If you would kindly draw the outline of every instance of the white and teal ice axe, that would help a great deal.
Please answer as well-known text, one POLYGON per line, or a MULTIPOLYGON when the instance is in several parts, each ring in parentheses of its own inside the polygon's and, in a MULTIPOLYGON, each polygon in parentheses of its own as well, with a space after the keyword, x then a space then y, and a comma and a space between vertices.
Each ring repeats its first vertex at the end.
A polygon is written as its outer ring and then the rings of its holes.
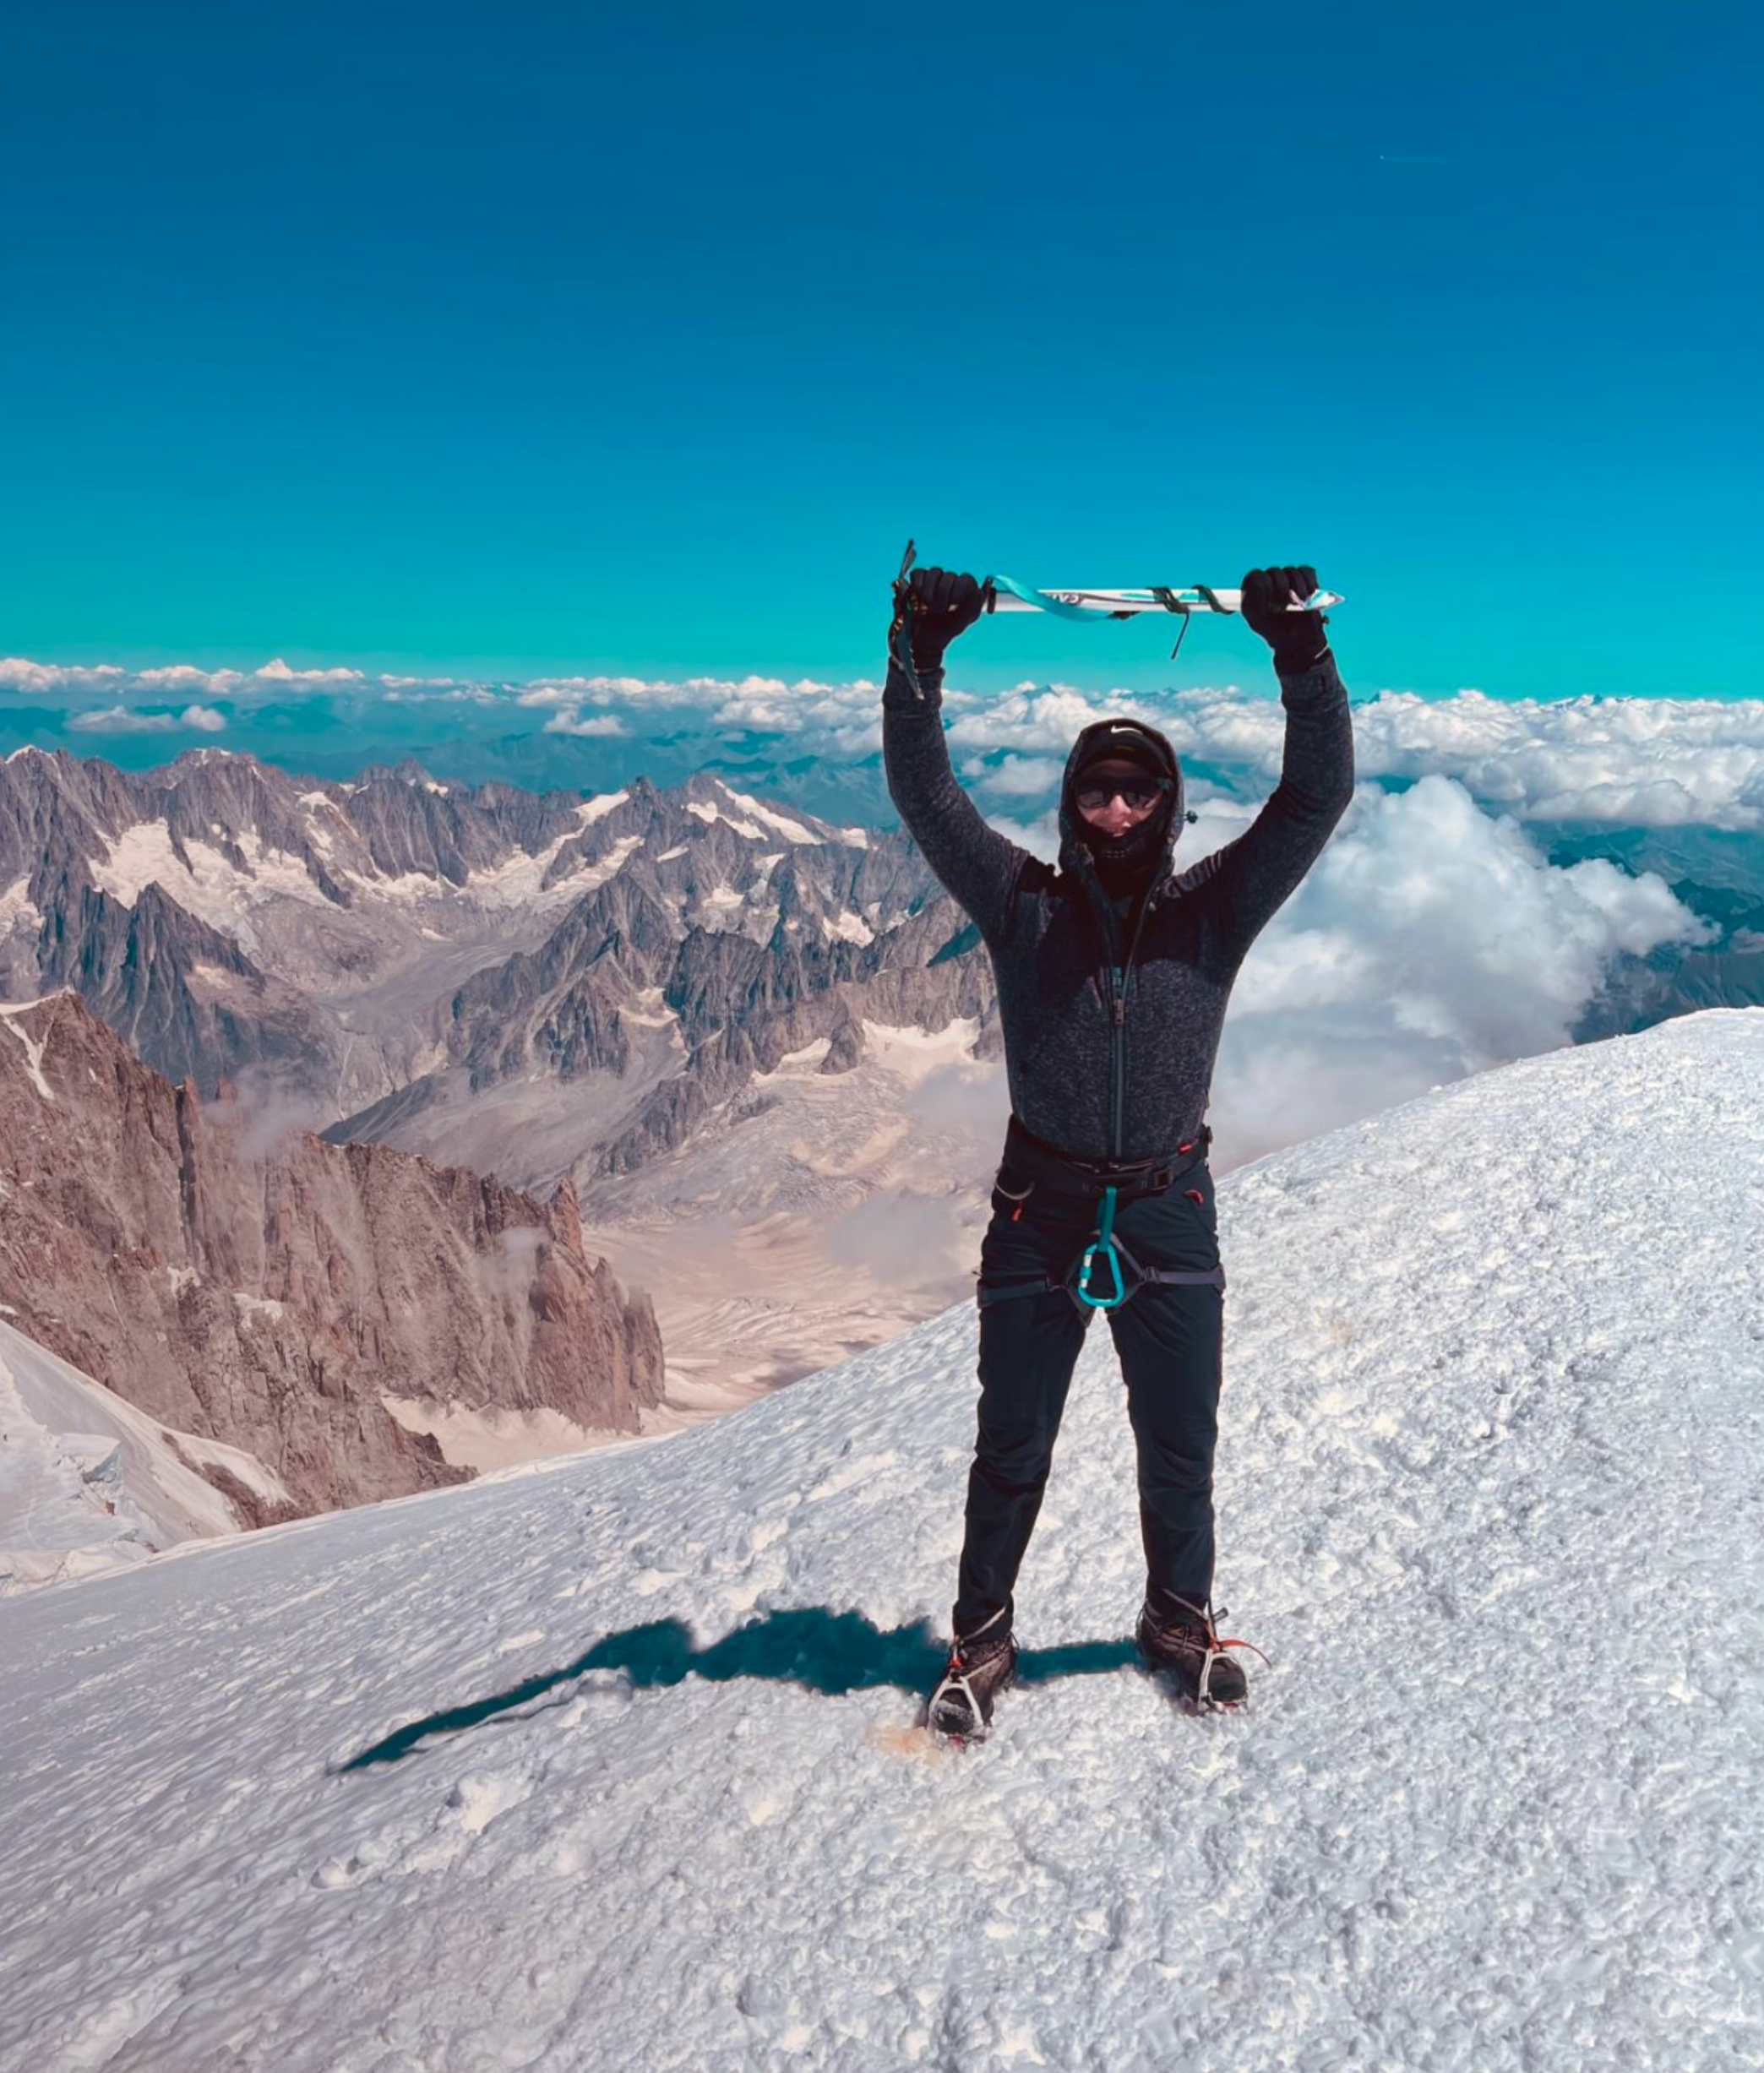
MULTIPOLYGON (((1184 623, 1171 656, 1174 659, 1189 618, 1195 612, 1234 614, 1241 609, 1241 590, 1200 585, 1127 587, 1036 588, 1000 574, 986 577, 982 587, 987 595, 986 612, 1038 611, 1075 620, 1127 619, 1143 612, 1160 611, 1180 616, 1184 623)), ((1325 609, 1344 602, 1340 595, 1320 588, 1305 600, 1289 604, 1288 611, 1300 612, 1325 609)), ((894 588, 898 603, 903 605, 911 594, 907 577, 915 558, 915 543, 909 540, 894 588)), ((903 654, 896 657, 917 689, 917 677, 911 662, 910 639, 902 638, 903 654)), ((904 635, 908 623, 904 610, 900 617, 904 635)))

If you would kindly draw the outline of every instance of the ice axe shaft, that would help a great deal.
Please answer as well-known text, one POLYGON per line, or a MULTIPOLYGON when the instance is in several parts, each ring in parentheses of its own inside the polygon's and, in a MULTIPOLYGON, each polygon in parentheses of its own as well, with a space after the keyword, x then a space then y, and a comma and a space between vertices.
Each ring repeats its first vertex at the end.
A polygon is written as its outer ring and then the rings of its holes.
MULTIPOLYGON (((993 575, 985 580, 986 611, 1036 611, 1073 620, 1126 619, 1142 612, 1160 611, 1178 616, 1181 623, 1170 660, 1176 659, 1192 615, 1198 612, 1234 614, 1241 611, 1242 590, 1196 584, 1184 586, 1152 585, 1132 588, 1034 588, 1004 575, 993 575)), ((1304 599, 1290 601, 1283 608, 1289 612, 1316 612, 1343 602, 1340 595, 1319 588, 1304 599)))
MULTIPOLYGON (((1127 619, 1146 612, 1167 612, 1187 621, 1195 612, 1231 615, 1241 611, 1242 590, 1199 585, 1105 588, 1035 588, 1004 575, 990 575, 983 583, 987 612, 1037 611, 1074 620, 1127 619)), ((894 586, 897 611, 890 634, 890 649, 916 692, 923 694, 911 656, 909 628, 914 604, 908 577, 916 556, 915 543, 909 539, 894 586)), ((1322 610, 1344 602, 1340 595, 1319 588, 1304 600, 1291 601, 1284 609, 1296 612, 1322 610)))
MULTIPOLYGON (((993 596, 987 610, 995 612, 1041 611, 1073 618, 1130 618, 1142 612, 1161 611, 1183 615, 1200 612, 1231 614, 1241 611, 1242 590, 1199 585, 1118 588, 1054 587, 1037 589, 1001 574, 986 579, 993 596)), ((1320 610, 1340 605, 1344 600, 1337 594, 1320 588, 1302 601, 1290 603, 1285 609, 1293 612, 1320 610)))

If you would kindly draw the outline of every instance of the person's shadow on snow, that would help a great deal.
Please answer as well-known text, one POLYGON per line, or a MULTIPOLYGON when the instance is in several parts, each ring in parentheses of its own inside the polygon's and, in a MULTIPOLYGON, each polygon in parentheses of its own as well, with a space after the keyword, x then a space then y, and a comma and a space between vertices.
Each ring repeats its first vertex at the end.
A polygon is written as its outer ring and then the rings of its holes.
MULTIPOLYGON (((412 1721, 331 1768, 339 1772, 356 1771, 402 1760, 430 1738, 456 1733, 507 1713, 569 1703, 574 1682, 595 1670, 618 1670, 638 1689, 677 1684, 691 1674, 716 1683, 744 1677, 788 1682, 830 1696, 889 1685, 917 1695, 930 1688, 943 1662, 944 1649, 926 1621, 884 1632, 860 1614, 808 1608, 774 1612, 744 1624, 705 1649, 697 1649, 683 1622, 671 1618, 607 1635, 572 1663, 527 1678, 509 1689, 412 1721)), ((1132 1640, 1121 1640, 1021 1650, 1016 1680, 1031 1684, 1064 1677, 1115 1672, 1137 1660, 1132 1640)))

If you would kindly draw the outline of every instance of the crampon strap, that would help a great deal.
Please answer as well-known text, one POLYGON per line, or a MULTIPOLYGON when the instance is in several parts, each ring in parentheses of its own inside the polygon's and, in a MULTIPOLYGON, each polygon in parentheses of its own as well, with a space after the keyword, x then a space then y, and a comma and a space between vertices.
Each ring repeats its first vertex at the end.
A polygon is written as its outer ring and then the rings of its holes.
POLYGON ((941 1701, 948 1693, 959 1692, 965 1700, 971 1720, 983 1725, 983 1711, 967 1674, 970 1665, 963 1652, 963 1640, 972 1642, 1002 1618, 1006 1608, 999 1609, 966 1637, 957 1637, 952 1643, 943 1676, 927 1704, 927 1719, 934 1719, 941 1701))
POLYGON ((952 1654, 945 1668, 945 1674, 933 1694, 928 1707, 928 1717, 934 1717, 946 1694, 957 1691, 962 1695, 972 1719, 977 1722, 982 1720, 982 1710, 958 1656, 952 1654))
POLYGON ((1227 1608, 1221 1608, 1216 1616, 1171 1593, 1166 1593, 1195 1615, 1195 1620, 1184 1625, 1199 1625, 1207 1643, 1197 1681, 1197 1690, 1203 1698, 1209 1694, 1211 1664, 1228 1649, 1248 1648, 1268 1665, 1269 1658, 1256 1645, 1241 1638, 1223 1638, 1217 1633, 1217 1620, 1225 1617, 1227 1608))

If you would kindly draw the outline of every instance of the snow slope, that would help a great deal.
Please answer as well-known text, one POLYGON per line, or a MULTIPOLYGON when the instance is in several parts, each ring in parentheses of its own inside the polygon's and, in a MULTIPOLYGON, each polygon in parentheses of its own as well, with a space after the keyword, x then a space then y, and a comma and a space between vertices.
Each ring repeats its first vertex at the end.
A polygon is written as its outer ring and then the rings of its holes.
POLYGON ((1764 2054, 1758 1499, 1764 1456, 1764 1011, 1718 1010, 1494 1071, 1232 1173, 1219 1197, 1228 1270, 1220 1596, 1273 1660, 1243 1716, 1183 1719, 1128 1664, 1139 1574, 1129 1434, 1106 1332, 1092 1330, 1021 1597, 1026 1675, 982 1749, 935 1751, 908 1730, 951 1590, 973 1400, 974 1313, 966 1305, 707 1427, 463 1488, 277 1529, 0 1603, 0 2062, 10 2068, 433 2073, 499 2069, 1729 2069, 1764 2054))
POLYGON ((221 1469, 270 1504, 288 1502, 288 1493, 267 1466, 245 1450, 169 1429, 4 1322, 0 1322, 0 1596, 41 1582, 91 1575, 146 1557, 192 1535, 231 1534, 239 1522, 222 1492, 198 1472, 200 1463, 221 1469))

